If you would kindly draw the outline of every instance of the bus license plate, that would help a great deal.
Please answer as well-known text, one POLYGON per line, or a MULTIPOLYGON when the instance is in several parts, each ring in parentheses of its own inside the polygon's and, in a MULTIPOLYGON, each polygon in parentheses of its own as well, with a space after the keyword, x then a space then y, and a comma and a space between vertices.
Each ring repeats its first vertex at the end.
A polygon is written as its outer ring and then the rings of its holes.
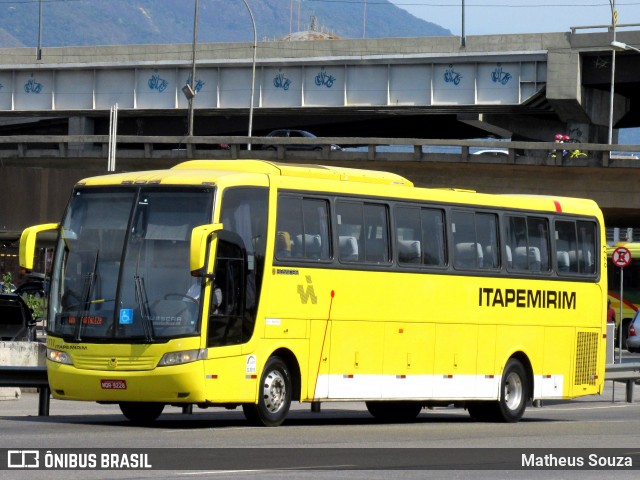
POLYGON ((101 382, 101 388, 104 389, 110 389, 123 390, 127 388, 125 380, 112 380, 102 379, 101 382))

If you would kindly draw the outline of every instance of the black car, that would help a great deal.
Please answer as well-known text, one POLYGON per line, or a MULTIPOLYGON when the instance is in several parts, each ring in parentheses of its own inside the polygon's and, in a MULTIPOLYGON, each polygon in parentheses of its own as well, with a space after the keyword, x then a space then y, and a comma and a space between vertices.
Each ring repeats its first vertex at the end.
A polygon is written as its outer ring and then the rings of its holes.
MULTIPOLYGON (((307 131, 303 130, 282 129, 278 129, 267 134, 266 137, 291 138, 317 138, 317 136, 307 131)), ((322 150, 322 145, 316 144, 290 144, 284 146, 286 150, 306 150, 317 151, 322 150)), ((262 145, 262 150, 277 150, 277 145, 262 145)), ((343 150, 340 146, 333 144, 331 146, 331 150, 343 150)))
POLYGON ((21 296, 29 294, 35 295, 42 298, 46 295, 45 288, 46 282, 44 274, 31 273, 24 282, 15 289, 14 293, 15 293, 21 296))
POLYGON ((0 341, 34 341, 36 337, 36 333, 35 329, 36 323, 33 318, 31 310, 20 296, 14 293, 5 293, 0 295, 0 341))

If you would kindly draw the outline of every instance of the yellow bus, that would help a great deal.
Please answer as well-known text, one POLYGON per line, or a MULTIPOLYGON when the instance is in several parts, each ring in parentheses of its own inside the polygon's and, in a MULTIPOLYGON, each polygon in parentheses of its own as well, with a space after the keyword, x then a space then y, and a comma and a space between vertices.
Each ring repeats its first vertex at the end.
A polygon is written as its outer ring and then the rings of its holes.
POLYGON ((405 421, 415 418, 423 407, 450 405, 466 408, 474 420, 514 422, 520 420, 529 401, 572 398, 602 392, 604 382, 607 278, 603 218, 597 204, 588 200, 554 197, 481 194, 469 191, 416 188, 409 180, 391 173, 325 166, 285 164, 254 160, 194 161, 165 170, 106 175, 82 180, 75 187, 61 223, 30 227, 23 232, 20 247, 21 266, 31 268, 38 232, 57 229, 58 237, 51 275, 47 340, 47 365, 51 391, 54 398, 117 404, 128 419, 141 424, 156 420, 166 405, 241 408, 250 424, 277 426, 285 420, 292 401, 309 402, 363 401, 371 414, 380 419, 405 421))
POLYGON ((637 311, 640 305, 640 243, 624 242, 620 242, 615 245, 607 247, 608 277, 609 299, 616 316, 616 346, 620 345, 625 349, 629 326, 637 311), (611 258, 614 251, 621 246, 629 250, 632 259, 630 265, 621 269, 613 264, 611 258), (623 299, 620 302, 621 286, 621 275, 623 275, 622 288, 623 299), (622 338, 618 337, 621 332, 622 338))

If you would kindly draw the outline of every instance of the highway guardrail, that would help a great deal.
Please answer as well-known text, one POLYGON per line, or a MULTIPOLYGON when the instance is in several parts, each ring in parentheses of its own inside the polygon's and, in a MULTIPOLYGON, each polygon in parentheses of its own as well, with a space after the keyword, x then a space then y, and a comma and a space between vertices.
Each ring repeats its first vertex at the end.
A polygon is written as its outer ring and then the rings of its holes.
MULTIPOLYGON (((255 137, 239 136, 152 136, 118 135, 116 143, 116 158, 179 159, 241 159, 252 158, 272 160, 279 160, 307 158, 313 160, 369 160, 392 161, 396 160, 417 161, 492 163, 556 166, 591 166, 640 168, 640 145, 613 145, 594 143, 581 143, 559 144, 552 142, 506 141, 481 139, 467 140, 407 138, 324 137, 310 138, 255 137), (287 150, 288 145, 304 145, 321 147, 318 151, 287 150), (586 156, 573 157, 559 153, 561 148, 586 152, 586 156), (506 151, 505 155, 490 154, 473 154, 478 150, 493 150, 506 151), (344 148, 338 151, 330 147, 335 143, 344 148), (276 150, 263 150, 263 146, 274 146, 276 150), (559 152, 554 156, 549 154, 554 151, 559 152)), ((109 149, 109 135, 10 135, 0 137, 0 159, 20 159, 64 158, 68 159, 81 158, 107 158, 109 149)))

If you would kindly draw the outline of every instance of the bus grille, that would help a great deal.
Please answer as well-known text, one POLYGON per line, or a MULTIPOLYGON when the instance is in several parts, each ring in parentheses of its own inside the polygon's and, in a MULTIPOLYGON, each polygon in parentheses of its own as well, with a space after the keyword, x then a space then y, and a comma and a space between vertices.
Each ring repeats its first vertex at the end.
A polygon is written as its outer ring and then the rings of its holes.
POLYGON ((154 357, 123 357, 119 356, 111 357, 99 356, 97 357, 85 356, 73 358, 75 368, 90 370, 111 370, 118 371, 127 370, 131 371, 142 370, 151 370, 156 366, 158 359, 154 357))
POLYGON ((577 337, 576 365, 575 372, 575 385, 596 385, 597 365, 598 343, 598 334, 595 332, 578 332, 577 337))

